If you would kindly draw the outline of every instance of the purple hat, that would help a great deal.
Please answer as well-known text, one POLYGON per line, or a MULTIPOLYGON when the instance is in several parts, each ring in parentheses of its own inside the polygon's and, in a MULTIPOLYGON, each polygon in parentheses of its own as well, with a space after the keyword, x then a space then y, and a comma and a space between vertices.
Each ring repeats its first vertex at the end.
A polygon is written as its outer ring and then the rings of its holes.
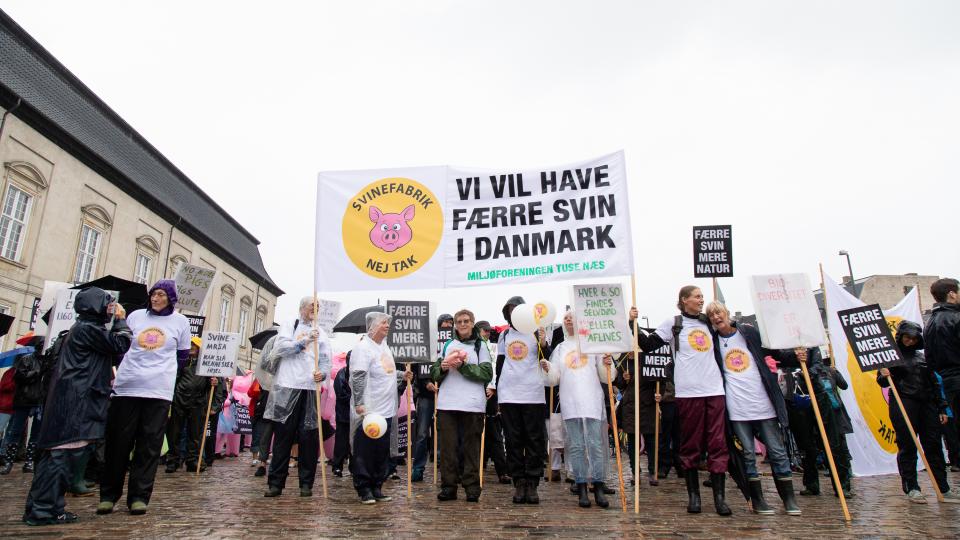
POLYGON ((159 312, 153 310, 152 306, 148 305, 148 310, 152 313, 162 316, 169 315, 174 311, 174 307, 177 301, 177 296, 175 282, 174 280, 164 279, 155 283, 147 293, 151 296, 155 290, 163 290, 167 295, 169 302, 168 306, 159 312))

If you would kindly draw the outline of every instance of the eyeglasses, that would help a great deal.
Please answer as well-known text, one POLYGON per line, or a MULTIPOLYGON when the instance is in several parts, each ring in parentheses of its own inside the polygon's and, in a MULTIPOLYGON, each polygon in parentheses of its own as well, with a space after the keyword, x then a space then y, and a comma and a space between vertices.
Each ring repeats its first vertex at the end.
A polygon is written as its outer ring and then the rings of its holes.
POLYGON ((457 323, 455 324, 469 324, 474 322, 468 319, 463 319, 455 322, 457 323))

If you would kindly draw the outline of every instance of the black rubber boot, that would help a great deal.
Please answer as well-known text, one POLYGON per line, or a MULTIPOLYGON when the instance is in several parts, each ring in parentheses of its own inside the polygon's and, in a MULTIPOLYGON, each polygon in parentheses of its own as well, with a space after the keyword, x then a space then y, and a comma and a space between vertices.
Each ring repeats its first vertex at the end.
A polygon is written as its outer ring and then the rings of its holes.
POLYGON ((25 459, 22 469, 22 473, 33 473, 35 468, 34 457, 35 457, 36 445, 35 443, 28 443, 26 448, 25 459))
POLYGON ((526 484, 525 501, 527 504, 531 504, 538 505, 540 502, 538 491, 539 478, 533 479, 528 478, 526 484))
POLYGON ((775 479, 775 484, 779 495, 783 502, 787 515, 801 515, 801 511, 796 501, 792 479, 793 478, 785 478, 781 479, 775 479))
POLYGON ((685 471, 685 477, 689 500, 687 508, 688 513, 701 513, 701 500, 699 487, 699 472, 696 468, 685 471))
POLYGON ((514 504, 524 504, 526 501, 526 480, 522 478, 514 478, 515 493, 512 500, 514 504))
POLYGON ((726 503, 725 500, 725 481, 726 475, 723 473, 711 473, 710 477, 712 482, 712 486, 715 508, 718 515, 724 516, 728 516, 732 515, 732 511, 726 503))
POLYGON ((85 477, 86 467, 91 455, 91 448, 84 448, 71 464, 71 484, 68 489, 71 495, 75 497, 79 497, 90 496, 94 494, 94 490, 87 487, 85 477))
POLYGON ((748 483, 752 508, 754 513, 764 515, 771 515, 775 513, 773 509, 769 507, 764 498, 760 478, 750 478, 748 483))
POLYGON ((604 484, 603 482, 594 482, 594 495, 595 501, 598 506, 602 508, 606 508, 610 505, 605 495, 604 484))
POLYGON ((2 468, 0 468, 0 475, 6 475, 10 473, 13 467, 16 456, 19 450, 19 444, 12 442, 7 445, 4 457, 4 462, 2 468))
POLYGON ((591 506, 591 502, 589 498, 589 494, 588 489, 586 483, 579 483, 575 484, 577 491, 579 495, 579 506, 583 508, 588 508, 591 506))

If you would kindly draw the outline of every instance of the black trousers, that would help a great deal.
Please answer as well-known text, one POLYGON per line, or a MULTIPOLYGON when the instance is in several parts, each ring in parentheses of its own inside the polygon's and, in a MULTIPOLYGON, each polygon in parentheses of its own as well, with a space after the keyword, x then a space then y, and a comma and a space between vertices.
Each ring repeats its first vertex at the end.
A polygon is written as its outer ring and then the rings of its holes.
POLYGON ((276 423, 270 420, 263 418, 257 419, 258 427, 258 431, 259 439, 258 443, 259 453, 259 460, 265 465, 271 453, 271 443, 273 439, 276 423))
MULTIPOLYGON (((493 460, 496 474, 500 476, 509 474, 507 466, 504 442, 504 436, 502 428, 501 419, 499 415, 486 415, 485 440, 485 450, 484 461, 493 460)), ((487 463, 483 463, 480 468, 485 468, 487 463)))
MULTIPOLYGON (((918 400, 905 396, 901 396, 904 407, 922 446, 931 470, 941 492, 949 491, 945 463, 941 443, 941 431, 937 409, 933 403, 928 400, 918 400)), ((890 419, 896 433, 896 442, 898 447, 897 462, 904 493, 920 489, 917 479, 917 448, 899 408, 894 400, 889 407, 890 419)))
MULTIPOLYGON (((657 458, 659 462, 657 469, 659 473, 666 474, 674 463, 679 463, 679 457, 675 462, 674 458, 679 452, 678 439, 674 439, 674 429, 676 422, 676 406, 674 402, 661 402, 660 407, 661 415, 659 445, 657 458)), ((648 475, 652 475, 654 471, 654 457, 655 433, 651 432, 642 434, 647 456, 648 475)), ((634 467, 634 456, 635 442, 631 442, 630 435, 628 440, 631 468, 634 467)))
POLYGON ((334 448, 333 458, 331 464, 334 469, 342 469, 350 454, 350 423, 349 418, 342 420, 338 419, 336 425, 334 448))
POLYGON ((468 495, 480 495, 479 472, 479 462, 480 444, 485 413, 481 412, 471 412, 439 410, 437 414, 438 432, 439 466, 441 478, 441 486, 446 489, 456 489, 461 483, 468 495), (462 441, 458 440, 458 426, 462 431, 462 441))
MULTIPOLYGON (((799 449, 802 453, 803 483, 806 488, 819 491, 819 483, 820 479, 817 467, 817 459, 819 454, 823 449, 823 444, 812 408, 801 409, 794 406, 787 406, 790 428, 799 449)), ((850 462, 850 456, 845 434, 841 433, 837 427, 834 417, 834 412, 826 395, 820 393, 817 398, 824 426, 834 459, 840 481, 842 486, 848 487, 851 473, 850 462)))
POLYGON ((948 453, 950 466, 960 466, 960 439, 953 418, 949 418, 947 423, 941 426, 943 437, 948 453))
POLYGON ((212 465, 215 458, 216 439, 220 414, 220 411, 211 411, 204 437, 206 438, 204 445, 203 459, 206 465, 212 465))
POLYGON ((505 437, 507 465, 509 473, 515 480, 524 479, 539 481, 543 474, 544 464, 546 453, 546 428, 544 420, 546 416, 546 404, 526 404, 500 403, 501 420, 505 437))
POLYGON ((105 462, 100 487, 100 500, 116 503, 122 494, 126 475, 129 469, 129 481, 127 497, 128 507, 136 500, 149 504, 152 492, 170 406, 170 401, 158 399, 114 396, 110 402, 106 430, 105 462))
POLYGON ((203 424, 206 411, 203 406, 190 409, 182 410, 172 406, 170 416, 167 423, 166 434, 168 446, 168 461, 172 459, 175 464, 185 463, 196 465, 199 454, 200 441, 205 432, 203 424), (180 444, 180 439, 182 435, 184 426, 186 427, 185 452, 181 455, 180 444))
POLYGON ((288 465, 293 444, 298 442, 298 474, 300 487, 312 488, 314 483, 319 452, 319 433, 318 428, 310 429, 305 428, 307 404, 316 399, 313 391, 299 389, 293 411, 284 423, 274 422, 274 434, 273 455, 268 472, 268 486, 283 490, 288 474, 288 465))
POLYGON ((391 459, 390 454, 391 429, 396 418, 386 418, 387 427, 384 434, 379 439, 371 439, 363 431, 362 425, 357 426, 353 436, 353 453, 350 463, 350 470, 355 488, 360 495, 374 488, 380 488, 387 477, 391 459))
POLYGON ((85 454, 92 451, 92 444, 81 448, 65 450, 40 450, 31 486, 28 495, 25 510, 25 517, 36 519, 55 518, 65 512, 65 493, 71 483, 72 476, 85 454))

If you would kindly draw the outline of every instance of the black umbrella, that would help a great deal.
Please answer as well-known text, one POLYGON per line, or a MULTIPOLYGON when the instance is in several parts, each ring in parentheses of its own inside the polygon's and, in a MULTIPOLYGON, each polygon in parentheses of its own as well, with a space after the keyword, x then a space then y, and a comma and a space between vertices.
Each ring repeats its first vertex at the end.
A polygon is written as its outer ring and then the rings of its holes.
POLYGON ((130 281, 110 275, 106 275, 95 280, 72 287, 72 289, 83 289, 89 287, 98 287, 106 291, 117 291, 119 295, 118 302, 129 312, 147 307, 149 300, 148 290, 146 285, 141 283, 130 281))
POLYGON ((4 314, 0 314, 0 337, 5 336, 9 331, 11 326, 15 319, 13 316, 8 315, 4 314))
POLYGON ((278 333, 279 327, 274 325, 273 327, 262 331, 248 338, 252 348, 256 350, 261 350, 268 340, 278 333))
POLYGON ((333 328, 333 332, 339 332, 359 334, 360 333, 367 333, 366 320, 367 313, 376 312, 385 313, 385 307, 381 305, 363 307, 355 309, 342 318, 333 328))

